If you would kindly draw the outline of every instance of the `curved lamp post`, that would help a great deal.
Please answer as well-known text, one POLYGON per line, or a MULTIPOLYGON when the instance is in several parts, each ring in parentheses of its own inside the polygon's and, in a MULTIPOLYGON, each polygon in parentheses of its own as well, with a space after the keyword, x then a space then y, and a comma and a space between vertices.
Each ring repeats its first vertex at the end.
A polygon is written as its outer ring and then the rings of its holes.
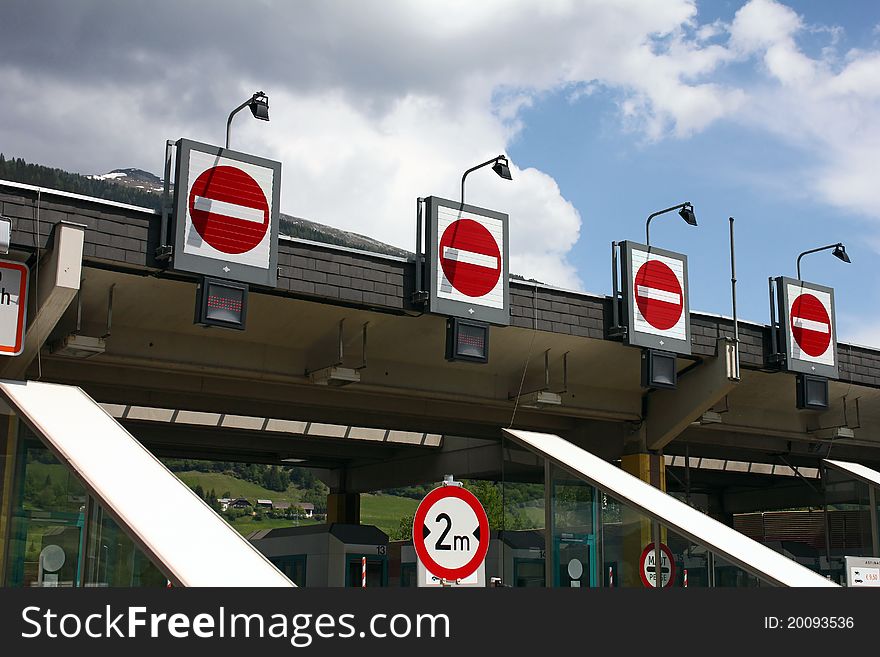
POLYGON ((502 154, 473 167, 464 172, 461 182, 461 197, 460 202, 463 207, 464 199, 465 180, 469 173, 486 166, 492 164, 492 168, 496 173, 500 177, 507 180, 512 180, 508 161, 505 155, 502 154))
POLYGON ((833 249, 833 255, 845 263, 850 263, 851 259, 846 252, 845 247, 842 243, 833 244, 824 246, 802 252, 797 259, 797 274, 798 280, 801 280, 800 266, 801 260, 805 255, 821 251, 833 249))
POLYGON ((647 218, 646 227, 646 245, 650 247, 650 222, 655 217, 675 210, 679 210, 679 214, 690 226, 697 226, 697 221, 694 212, 693 206, 689 201, 684 203, 661 210, 652 214, 647 218))
POLYGON ((268 96, 262 91, 258 91, 249 99, 240 105, 231 112, 227 120, 226 147, 228 150, 230 143, 230 129, 233 118, 238 112, 246 107, 249 107, 254 117, 260 120, 269 121, 268 106, 268 96))

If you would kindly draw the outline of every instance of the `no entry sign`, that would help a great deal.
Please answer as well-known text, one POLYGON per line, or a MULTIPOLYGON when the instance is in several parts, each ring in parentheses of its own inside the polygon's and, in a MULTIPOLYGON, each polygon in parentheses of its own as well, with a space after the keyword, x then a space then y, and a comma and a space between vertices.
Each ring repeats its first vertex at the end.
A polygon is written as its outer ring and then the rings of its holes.
POLYGON ((439 257, 443 274, 451 288, 470 298, 479 299, 486 297, 497 287, 500 279, 502 261, 500 247, 496 238, 483 223, 466 217, 452 222, 445 229, 439 243, 439 257))
POLYGON ((207 169, 199 175, 190 189, 188 206, 194 230, 206 243, 218 251, 228 255, 245 253, 253 250, 265 239, 270 223, 270 213, 269 204, 259 184, 243 169, 233 166, 215 166, 207 169))
POLYGON ((633 293, 639 313, 648 324, 659 331, 668 331, 681 322, 684 305, 684 297, 680 278, 667 263, 658 259, 648 259, 639 268, 635 276, 633 293))
MULTIPOLYGON (((639 574, 643 585, 647 587, 658 587, 657 581, 656 564, 656 553, 654 543, 649 543, 644 549, 641 555, 640 560, 639 574)), ((660 543, 660 587, 666 588, 672 586, 674 582, 675 572, 675 563, 673 555, 667 545, 660 543)))
POLYGON ((505 325, 509 323, 508 280, 507 215, 430 196, 426 199, 427 255, 429 298, 429 308, 431 312, 505 325))
POLYGON ((482 564, 488 550, 490 534, 487 516, 478 499, 471 493, 460 486, 448 485, 434 489, 422 500, 415 514, 413 525, 413 543, 418 558, 427 571, 436 577, 453 582, 469 578, 482 564))
POLYGON ((783 344, 785 351, 788 370, 835 378, 838 374, 836 355, 836 343, 833 290, 823 286, 787 278, 781 278, 776 280, 780 298, 780 324, 783 344))
POLYGON ((622 242, 623 264, 624 297, 626 305, 627 341, 631 345, 651 347, 682 354, 691 354, 687 272, 687 259, 685 255, 630 242, 622 242))
POLYGON ((181 139, 178 143, 178 155, 175 200, 175 240, 173 252, 173 268, 244 282, 275 286, 277 279, 277 250, 280 190, 280 163, 233 151, 181 139))
POLYGON ((831 339, 831 326, 829 310, 813 293, 802 293, 793 300, 790 313, 790 325, 795 344, 798 350, 808 357, 820 357, 828 351, 831 339))

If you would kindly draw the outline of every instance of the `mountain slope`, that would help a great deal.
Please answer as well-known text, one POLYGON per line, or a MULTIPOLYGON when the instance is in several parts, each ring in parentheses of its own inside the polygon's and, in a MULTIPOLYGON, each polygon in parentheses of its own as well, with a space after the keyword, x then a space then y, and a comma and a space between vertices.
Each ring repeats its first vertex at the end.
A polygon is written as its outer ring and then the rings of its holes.
MULTIPOLYGON (((115 169, 107 173, 86 176, 27 162, 20 158, 7 158, 0 152, 0 180, 7 180, 99 198, 157 210, 161 210, 162 179, 138 168, 125 168, 115 169)), ((353 233, 282 213, 279 228, 282 235, 377 253, 402 257, 411 256, 409 252, 357 233, 353 233)))

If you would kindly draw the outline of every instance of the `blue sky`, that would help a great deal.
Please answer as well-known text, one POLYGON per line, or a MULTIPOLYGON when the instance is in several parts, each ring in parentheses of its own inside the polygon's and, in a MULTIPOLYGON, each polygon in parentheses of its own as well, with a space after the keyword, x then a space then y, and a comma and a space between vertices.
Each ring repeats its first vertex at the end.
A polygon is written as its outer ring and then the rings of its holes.
MULTIPOLYGON (((571 250, 571 259, 588 291, 610 294, 610 241, 628 239, 643 242, 646 217, 653 212, 688 200, 693 201, 700 226, 692 229, 673 213, 652 220, 652 243, 689 255, 692 308, 730 315, 729 216, 735 216, 738 307, 740 318, 768 322, 768 276, 795 276, 796 257, 803 250, 843 241, 853 262, 848 266, 826 252, 806 256, 802 263, 803 278, 835 287, 839 329, 843 338, 861 338, 880 345, 878 252, 875 240, 877 229, 871 218, 817 200, 801 187, 803 174, 810 169, 811 149, 772 135, 760 129, 722 121, 693 136, 647 141, 641 132, 623 129, 618 116, 619 91, 599 85, 589 94, 573 98, 573 88, 545 95, 521 113, 523 129, 508 150, 520 166, 533 166, 550 174, 583 217, 580 238, 571 250)), ((802 35, 797 41, 805 53, 818 53, 833 43, 839 51, 876 48, 880 35, 880 2, 789 2, 816 30, 802 35), (825 28, 839 28, 836 39, 825 28)), ((701 21, 731 20, 740 2, 701 2, 698 6, 701 21)), ((716 77, 734 79, 746 86, 762 85, 764 76, 759 66, 740 64, 716 77)), ((880 178, 880 152, 873 173, 880 178)))
POLYGON ((160 173, 165 140, 183 137, 222 144, 227 113, 258 89, 270 94, 270 123, 238 116, 231 146, 283 162, 282 211, 413 249, 415 196, 457 197, 462 171, 499 153, 509 153, 515 181, 507 184, 486 170, 468 178, 468 202, 510 213, 511 270, 558 286, 604 294, 611 291, 610 241, 643 238, 647 214, 687 200, 693 202, 700 226, 692 229, 672 213, 652 223, 653 244, 689 254, 692 309, 729 314, 728 215, 736 218, 739 311, 743 319, 767 322, 767 277, 793 274, 799 251, 841 241, 854 261, 847 266, 825 253, 804 259, 804 278, 836 288, 839 335, 844 340, 880 346, 880 278, 877 274, 880 240, 880 2, 872 1, 686 0, 468 0, 264 1, 244 4, 194 0, 117 3, 110 0, 6 0, 0 31, 0 151, 86 174, 133 166, 160 173))

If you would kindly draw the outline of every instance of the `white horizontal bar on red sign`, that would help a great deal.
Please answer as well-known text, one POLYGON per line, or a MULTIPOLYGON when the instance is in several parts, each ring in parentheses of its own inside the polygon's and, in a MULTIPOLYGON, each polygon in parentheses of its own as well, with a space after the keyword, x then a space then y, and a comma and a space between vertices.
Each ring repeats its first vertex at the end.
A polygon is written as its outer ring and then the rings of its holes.
POLYGON ((640 297, 664 302, 679 305, 681 304, 681 296, 677 293, 665 290, 638 285, 637 288, 637 293, 640 297))
POLYGON ((264 211, 260 209, 230 203, 196 195, 193 206, 196 209, 245 221, 263 223, 265 218, 264 211))
POLYGON ((498 260, 496 257, 480 253, 462 250, 451 247, 444 247, 443 256, 445 259, 487 268, 494 269, 498 269, 498 260))
POLYGON ((793 326, 798 328, 823 333, 830 333, 830 326, 826 323, 795 316, 792 320, 793 326))

